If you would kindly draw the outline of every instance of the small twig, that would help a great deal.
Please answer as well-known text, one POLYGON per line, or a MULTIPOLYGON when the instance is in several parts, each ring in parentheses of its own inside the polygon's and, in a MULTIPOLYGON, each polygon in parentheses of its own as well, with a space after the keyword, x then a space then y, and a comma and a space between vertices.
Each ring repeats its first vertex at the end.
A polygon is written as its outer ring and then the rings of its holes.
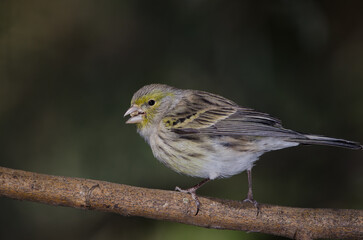
POLYGON ((136 216, 173 221, 193 225, 210 228, 238 230, 253 232, 258 232, 298 239, 335 238, 340 239, 363 239, 363 210, 332 209, 303 209, 260 204, 261 213, 256 217, 256 209, 252 204, 239 201, 224 200, 199 196, 201 206, 199 214, 195 216, 195 204, 190 195, 178 192, 142 188, 94 180, 46 175, 0 167, 0 196, 16 199, 45 203, 46 204, 117 213, 126 216, 136 216))

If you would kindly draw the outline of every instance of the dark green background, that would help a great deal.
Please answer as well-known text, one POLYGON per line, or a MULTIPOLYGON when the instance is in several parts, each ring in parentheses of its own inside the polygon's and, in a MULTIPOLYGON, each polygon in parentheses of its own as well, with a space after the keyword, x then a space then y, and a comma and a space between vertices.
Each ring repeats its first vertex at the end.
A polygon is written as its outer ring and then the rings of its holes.
MULTIPOLYGON (((0 166, 56 175, 96 179, 150 188, 173 189, 176 185, 187 187, 199 181, 173 172, 155 160, 148 145, 137 134, 134 126, 126 125, 123 116, 135 91, 145 84, 164 83, 178 87, 204 90, 220 94, 242 105, 266 112, 283 120, 284 126, 295 130, 349 139, 363 142, 363 1, 216 1, 196 0, 146 1, 120 0, 106 1, 82 0, 50 1, 46 0, 20 1, 1 0, 0 5, 0 166)), ((304 146, 265 154, 254 169, 254 197, 262 203, 301 207, 350 208, 363 209, 363 152, 325 147, 304 146)), ((206 229, 174 223, 59 207, 1 198, 0 203, 0 239, 209 239, 279 239, 268 235, 206 229)), ((228 179, 216 180, 200 190, 201 195, 232 199, 244 199, 247 191, 246 173, 228 179)))

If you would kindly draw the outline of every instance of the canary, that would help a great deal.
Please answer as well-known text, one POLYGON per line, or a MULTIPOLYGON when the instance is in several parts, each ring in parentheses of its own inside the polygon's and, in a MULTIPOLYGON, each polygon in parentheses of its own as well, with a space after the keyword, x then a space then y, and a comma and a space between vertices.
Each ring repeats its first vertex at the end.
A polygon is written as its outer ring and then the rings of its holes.
POLYGON ((195 90, 184 90, 161 84, 151 84, 143 87, 134 94, 131 101, 131 106, 126 112, 124 116, 131 115, 126 124, 136 124, 138 133, 143 137, 150 146, 155 157, 165 165, 177 172, 195 177, 204 178, 200 183, 188 189, 175 188, 179 191, 190 193, 197 206, 196 215, 199 211, 200 205, 196 192, 202 185, 213 179, 230 177, 246 170, 248 178, 248 192, 245 200, 252 203, 258 208, 258 202, 253 198, 252 183, 252 168, 261 155, 267 152, 295 146, 302 144, 311 144, 324 145, 362 150, 362 145, 356 142, 346 140, 296 132, 282 127, 281 121, 265 113, 259 112, 249 108, 242 107, 234 102, 216 94, 195 90))

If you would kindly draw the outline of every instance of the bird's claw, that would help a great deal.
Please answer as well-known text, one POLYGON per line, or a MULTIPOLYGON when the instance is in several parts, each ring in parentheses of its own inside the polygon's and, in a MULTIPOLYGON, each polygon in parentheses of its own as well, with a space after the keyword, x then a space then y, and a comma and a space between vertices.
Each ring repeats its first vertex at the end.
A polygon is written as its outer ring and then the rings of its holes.
POLYGON ((252 198, 247 198, 242 201, 244 202, 248 202, 254 205, 254 206, 257 210, 257 212, 256 216, 258 216, 261 211, 260 210, 260 206, 258 202, 252 198))
POLYGON ((196 194, 196 190, 193 188, 185 189, 181 189, 181 188, 177 186, 176 188, 175 186, 175 190, 183 193, 187 193, 191 194, 191 196, 195 202, 197 209, 195 215, 196 216, 199 212, 200 206, 200 202, 196 194))

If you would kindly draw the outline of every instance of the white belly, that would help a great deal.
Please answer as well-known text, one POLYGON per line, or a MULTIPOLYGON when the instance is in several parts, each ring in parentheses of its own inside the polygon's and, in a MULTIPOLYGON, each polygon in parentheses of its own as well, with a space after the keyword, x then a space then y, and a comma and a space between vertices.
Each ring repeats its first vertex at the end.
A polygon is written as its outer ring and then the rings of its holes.
POLYGON ((233 147, 221 145, 221 139, 209 141, 209 145, 203 145, 203 141, 199 142, 185 141, 175 141, 165 144, 158 138, 154 138, 150 143, 154 156, 166 165, 175 171, 188 175, 196 177, 213 179, 223 177, 229 177, 237 174, 252 168, 255 161, 257 161, 263 153, 270 151, 298 145, 298 143, 287 142, 270 138, 264 138, 258 141, 252 142, 244 142, 244 146, 237 146, 233 147), (161 151, 159 146, 163 146, 161 151))

